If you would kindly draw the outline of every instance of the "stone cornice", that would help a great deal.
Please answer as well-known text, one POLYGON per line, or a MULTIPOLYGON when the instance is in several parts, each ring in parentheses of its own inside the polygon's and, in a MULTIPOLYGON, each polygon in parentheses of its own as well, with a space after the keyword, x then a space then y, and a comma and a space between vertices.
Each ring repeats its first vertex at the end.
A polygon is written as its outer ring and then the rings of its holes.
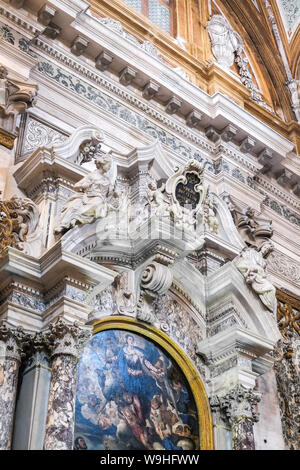
MULTIPOLYGON (((94 44, 99 44, 107 50, 109 50, 118 57, 125 62, 133 65, 136 70, 137 67, 136 58, 139 58, 139 66, 143 70, 149 71, 149 78, 159 83, 163 80, 162 86, 167 87, 172 94, 178 95, 185 101, 187 105, 197 108, 212 118, 222 116, 230 122, 236 115, 235 124, 239 128, 243 129, 247 134, 251 134, 254 139, 261 141, 284 157, 293 148, 293 144, 271 128, 260 121, 244 109, 241 108, 228 98, 218 93, 211 97, 194 85, 179 75, 167 65, 162 63, 141 49, 136 48, 133 44, 123 38, 113 31, 109 29, 95 18, 84 12, 80 12, 70 26, 78 33, 84 34, 94 44)), ((70 8, 70 2, 65 2, 57 1, 55 5, 65 11, 70 8)))

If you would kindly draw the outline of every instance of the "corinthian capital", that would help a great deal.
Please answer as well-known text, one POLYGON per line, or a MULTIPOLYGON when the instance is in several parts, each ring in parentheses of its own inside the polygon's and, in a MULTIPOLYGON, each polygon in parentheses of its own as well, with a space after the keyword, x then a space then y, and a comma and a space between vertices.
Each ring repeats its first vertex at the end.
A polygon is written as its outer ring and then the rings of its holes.
POLYGON ((23 351, 25 344, 28 340, 28 336, 22 327, 14 327, 10 325, 4 320, 0 325, 0 355, 5 357, 7 359, 13 359, 20 362, 23 356, 23 351))
POLYGON ((256 410, 256 405, 260 400, 260 396, 254 393, 252 389, 248 389, 241 385, 237 385, 224 396, 219 399, 220 407, 225 413, 230 422, 238 421, 241 419, 247 419, 253 422, 257 422, 259 416, 256 410))
POLYGON ((91 327, 82 325, 77 322, 72 323, 67 321, 63 318, 60 317, 49 325, 48 329, 45 333, 45 337, 48 342, 51 352, 52 357, 59 355, 70 355, 78 358, 85 344, 91 335, 91 327))

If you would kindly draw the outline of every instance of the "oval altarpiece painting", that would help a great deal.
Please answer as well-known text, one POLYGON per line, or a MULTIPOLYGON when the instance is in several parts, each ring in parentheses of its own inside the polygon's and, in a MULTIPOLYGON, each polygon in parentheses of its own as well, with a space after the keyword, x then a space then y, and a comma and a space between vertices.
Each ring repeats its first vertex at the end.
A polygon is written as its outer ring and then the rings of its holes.
POLYGON ((182 372, 172 358, 168 356, 155 344, 144 337, 134 333, 118 329, 110 329, 95 334, 86 346, 78 366, 74 444, 74 449, 107 450, 142 450, 151 449, 182 450, 199 449, 199 429, 196 405, 189 386, 182 372))

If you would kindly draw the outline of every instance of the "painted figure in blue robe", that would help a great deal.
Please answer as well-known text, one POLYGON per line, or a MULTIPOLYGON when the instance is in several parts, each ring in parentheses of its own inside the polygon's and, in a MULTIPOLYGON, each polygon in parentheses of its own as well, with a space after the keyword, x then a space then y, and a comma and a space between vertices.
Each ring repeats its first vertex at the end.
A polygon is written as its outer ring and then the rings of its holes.
POLYGON ((134 345, 134 337, 129 334, 126 337, 126 344, 120 349, 118 361, 119 372, 127 391, 139 397, 143 402, 150 401, 155 394, 161 393, 161 390, 157 384, 162 378, 164 373, 161 368, 158 368, 153 365, 157 360, 160 357, 157 350, 149 344, 148 348, 144 350, 134 345))

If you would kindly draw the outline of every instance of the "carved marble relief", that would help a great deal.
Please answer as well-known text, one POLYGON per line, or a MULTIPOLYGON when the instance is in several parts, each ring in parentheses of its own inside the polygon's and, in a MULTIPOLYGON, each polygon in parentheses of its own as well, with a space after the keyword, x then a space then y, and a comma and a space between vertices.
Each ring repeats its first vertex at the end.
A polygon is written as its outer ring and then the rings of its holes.
POLYGON ((63 142, 67 139, 67 135, 66 135, 60 131, 55 129, 47 124, 28 116, 24 123, 23 122, 24 129, 22 141, 18 147, 17 154, 17 160, 23 159, 23 155, 26 155, 33 152, 35 150, 40 147, 49 147, 55 144, 63 142))
POLYGON ((174 169, 174 174, 163 184, 158 188, 155 182, 151 182, 149 185, 148 199, 151 210, 151 215, 155 215, 161 217, 167 217, 173 222, 175 226, 184 230, 195 230, 198 225, 207 227, 211 231, 217 233, 218 229, 218 224, 212 202, 209 198, 209 192, 208 188, 204 183, 203 174, 204 168, 195 160, 189 160, 185 165, 174 169))
POLYGON ((259 297, 261 301, 267 308, 269 310, 275 314, 276 308, 276 289, 270 281, 267 276, 266 268, 267 264, 265 259, 269 253, 273 248, 273 245, 269 242, 264 242, 258 250, 252 247, 246 247, 234 261, 237 268, 241 273, 245 279, 246 282, 259 297))
POLYGON ((191 315, 171 294, 167 293, 158 298, 154 302, 154 310, 156 321, 160 329, 167 334, 184 350, 194 363, 202 376, 205 377, 203 362, 196 353, 196 346, 203 336, 203 333, 198 325, 191 315))
POLYGON ((119 209, 121 205, 120 195, 116 190, 114 183, 113 168, 113 163, 111 157, 103 151, 100 155, 95 157, 96 170, 93 171, 74 185, 75 193, 71 196, 63 207, 60 219, 59 224, 55 229, 55 233, 59 234, 65 232, 71 228, 78 224, 89 224, 93 222, 97 219, 102 219, 106 217, 110 211, 119 209))

